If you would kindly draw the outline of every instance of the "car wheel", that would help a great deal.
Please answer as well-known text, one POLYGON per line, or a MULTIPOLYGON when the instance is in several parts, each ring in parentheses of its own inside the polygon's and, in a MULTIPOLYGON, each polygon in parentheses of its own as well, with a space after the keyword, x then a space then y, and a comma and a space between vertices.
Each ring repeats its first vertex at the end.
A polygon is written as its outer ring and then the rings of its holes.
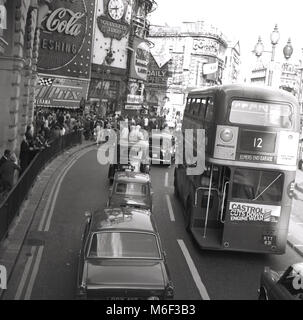
POLYGON ((268 300, 268 298, 265 290, 262 286, 262 288, 260 288, 258 299, 259 300, 268 300))

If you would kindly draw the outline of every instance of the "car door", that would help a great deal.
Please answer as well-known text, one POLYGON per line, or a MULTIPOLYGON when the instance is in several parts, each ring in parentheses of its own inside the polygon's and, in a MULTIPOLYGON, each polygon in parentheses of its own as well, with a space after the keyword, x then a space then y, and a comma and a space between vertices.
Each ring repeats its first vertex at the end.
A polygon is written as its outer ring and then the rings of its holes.
POLYGON ((91 216, 87 216, 85 224, 83 233, 81 238, 82 244, 81 242, 81 247, 79 255, 78 270, 78 285, 81 285, 82 279, 83 271, 85 256, 85 250, 89 233, 90 226, 91 220, 91 216))

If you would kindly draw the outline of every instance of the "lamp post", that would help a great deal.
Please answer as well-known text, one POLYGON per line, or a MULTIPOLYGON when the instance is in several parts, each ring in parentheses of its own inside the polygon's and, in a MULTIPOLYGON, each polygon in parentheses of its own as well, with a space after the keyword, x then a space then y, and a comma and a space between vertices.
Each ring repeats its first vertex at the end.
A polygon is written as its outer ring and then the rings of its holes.
POLYGON ((280 36, 277 25, 275 25, 275 27, 271 34, 270 39, 271 39, 272 47, 271 64, 269 72, 268 86, 272 86, 273 70, 273 66, 275 55, 275 49, 278 42, 280 38, 280 36))
POLYGON ((257 44, 255 45, 254 52, 258 59, 259 58, 260 58, 263 52, 270 52, 271 54, 271 64, 269 70, 268 85, 271 86, 272 86, 273 73, 273 65, 275 57, 275 50, 280 38, 280 33, 279 33, 277 25, 275 25, 274 29, 271 34, 270 37, 271 42, 272 46, 272 51, 266 51, 264 50, 264 46, 262 42, 261 37, 259 36, 257 44))

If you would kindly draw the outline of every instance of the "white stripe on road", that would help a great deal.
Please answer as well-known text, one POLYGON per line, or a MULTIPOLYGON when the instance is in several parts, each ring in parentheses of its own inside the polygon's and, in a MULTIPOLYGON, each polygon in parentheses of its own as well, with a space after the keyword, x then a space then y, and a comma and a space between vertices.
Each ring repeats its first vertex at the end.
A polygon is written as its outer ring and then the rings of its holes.
POLYGON ((51 207, 49 214, 44 230, 46 232, 48 232, 50 227, 51 219, 53 215, 56 202, 57 202, 57 198, 62 184, 63 180, 70 169, 75 163, 78 159, 79 158, 76 158, 66 167, 64 171, 60 177, 60 179, 56 187, 56 190, 53 199, 51 207))
POLYGON ((60 178, 60 176, 59 174, 55 181, 52 188, 46 204, 45 208, 43 212, 42 219, 41 217, 40 223, 38 227, 38 231, 42 231, 45 220, 48 212, 51 201, 53 197, 54 192, 57 184, 60 178))
POLYGON ((171 202, 170 197, 167 193, 166 195, 166 199, 169 212, 170 218, 171 221, 174 222, 175 222, 175 218, 174 213, 173 211, 171 202))
POLYGON ((29 300, 31 296, 32 291, 39 268, 43 252, 44 248, 43 246, 40 246, 38 252, 36 259, 30 279, 26 292, 24 300, 29 300))
POLYGON ((26 263, 24 271, 20 282, 15 296, 15 300, 20 300, 20 298, 22 294, 26 281, 28 277, 28 276, 31 266, 34 256, 36 249, 36 247, 32 247, 30 252, 31 256, 28 259, 26 263))
POLYGON ((53 213, 59 191, 60 188, 64 177, 65 177, 67 173, 77 160, 91 150, 86 150, 79 155, 78 155, 72 158, 68 165, 61 171, 56 179, 52 188, 45 208, 43 212, 42 218, 39 225, 38 230, 38 231, 49 231, 50 223, 53 213), (43 227, 45 223, 46 217, 47 221, 44 230, 43 229, 43 227), (49 210, 50 205, 51 206, 51 210, 49 212, 49 210))
POLYGON ((168 187, 168 172, 166 172, 165 175, 165 187, 168 187))
POLYGON ((186 246, 183 240, 177 240, 178 243, 182 251, 187 263, 195 283, 203 300, 210 300, 210 298, 204 285, 196 268, 194 263, 186 246))
POLYGON ((294 247, 303 247, 303 244, 296 244, 298 245, 294 245, 294 247))

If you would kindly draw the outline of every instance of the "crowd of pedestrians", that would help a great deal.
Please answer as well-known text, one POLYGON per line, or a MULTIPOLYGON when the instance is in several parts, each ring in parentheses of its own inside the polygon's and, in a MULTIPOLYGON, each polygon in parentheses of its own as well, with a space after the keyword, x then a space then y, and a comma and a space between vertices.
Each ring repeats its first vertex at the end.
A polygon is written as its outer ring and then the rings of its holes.
POLYGON ((27 126, 25 134, 20 146, 19 161, 15 153, 10 150, 6 150, 0 160, 0 202, 13 187, 29 165, 37 153, 44 149, 49 147, 54 140, 69 133, 77 131, 83 131, 84 139, 95 141, 98 145, 109 139, 109 133, 113 129, 131 140, 144 139, 141 133, 143 129, 149 132, 154 129, 163 129, 165 126, 165 119, 157 116, 151 117, 144 116, 139 115, 131 117, 122 116, 115 113, 102 117, 93 112, 85 115, 81 112, 64 110, 38 109, 35 113, 34 121, 31 125, 27 126), (121 122, 128 125, 120 128, 121 122))
POLYGON ((35 112, 34 120, 32 124, 27 126, 20 148, 19 160, 13 151, 6 149, 0 160, 0 202, 2 201, 13 187, 34 158, 37 153, 44 149, 49 147, 54 140, 71 132, 82 130, 83 128, 84 117, 81 113, 64 111, 59 109, 57 110, 42 109, 35 112))

